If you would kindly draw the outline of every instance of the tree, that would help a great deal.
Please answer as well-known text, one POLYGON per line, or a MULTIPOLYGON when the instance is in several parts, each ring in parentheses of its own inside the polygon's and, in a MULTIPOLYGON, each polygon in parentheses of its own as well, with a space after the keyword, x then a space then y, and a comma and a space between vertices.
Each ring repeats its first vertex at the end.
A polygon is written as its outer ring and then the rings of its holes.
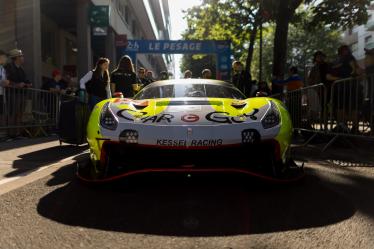
MULTIPOLYGON (((231 40, 234 58, 240 58, 243 53, 247 50, 246 69, 249 73, 251 63, 254 45, 256 41, 257 29, 259 22, 259 16, 258 9, 259 1, 255 0, 204 0, 202 5, 191 8, 186 11, 186 16, 188 28, 183 35, 183 39, 201 39, 224 40, 231 40)), ((182 71, 186 69, 185 67, 187 60, 191 60, 191 56, 187 55, 183 57, 184 63, 182 63, 182 71)), ((192 59, 201 59, 201 56, 193 56, 192 59)))
POLYGON ((312 15, 311 10, 303 11, 296 13, 299 20, 294 22, 289 26, 288 45, 289 49, 287 51, 287 65, 293 65, 305 70, 307 66, 312 64, 313 55, 316 51, 321 50, 327 55, 327 59, 332 60, 336 57, 338 48, 341 44, 341 35, 337 28, 325 25, 319 25, 314 27, 310 26, 312 15))
POLYGON ((348 28, 353 26, 356 24, 363 24, 367 19, 367 9, 370 4, 370 0, 348 0, 344 1, 338 0, 324 0, 320 1, 312 0, 284 0, 280 1, 268 0, 263 0, 268 3, 267 5, 271 10, 274 13, 276 26, 274 41, 273 71, 273 75, 281 78, 284 76, 286 61, 287 49, 288 27, 295 15, 296 10, 302 3, 311 6, 312 16, 309 26, 312 27, 330 26, 334 28, 348 28))
MULTIPOLYGON (((327 27, 332 29, 353 27, 356 24, 363 24, 367 19, 367 8, 370 4, 370 0, 259 0, 204 0, 202 5, 189 9, 186 13, 186 17, 188 24, 188 29, 184 35, 185 39, 232 39, 234 57, 246 62, 246 69, 249 69, 252 62, 252 53, 256 43, 258 27, 261 22, 265 22, 269 25, 274 24, 274 34, 272 58, 272 75, 279 77, 283 77, 284 75, 289 47, 288 39, 289 27, 291 23, 298 19, 297 10, 303 3, 310 12, 310 17, 306 26, 310 28, 323 28, 327 27)), ((312 34, 318 37, 318 31, 312 34)), ((290 30, 294 33, 296 30, 290 30)))
POLYGON ((287 49, 287 41, 289 26, 289 24, 295 12, 298 7, 302 2, 302 0, 283 0, 281 1, 277 1, 272 7, 277 9, 273 11, 277 13, 275 17, 276 26, 274 38, 273 63, 273 75, 278 77, 283 78, 285 72, 284 67, 286 63, 287 49))
MULTIPOLYGON (((296 66, 301 69, 301 75, 304 76, 304 72, 307 67, 312 64, 313 55, 316 51, 321 50, 326 54, 328 59, 332 60, 336 55, 337 48, 341 45, 341 41, 340 32, 333 28, 324 26, 317 29, 319 30, 312 30, 307 26, 308 22, 307 17, 310 13, 297 14, 303 19, 301 21, 290 24, 287 42, 288 47, 286 59, 285 68, 291 66, 291 65, 296 66)), ((270 24, 264 29, 263 64, 264 80, 268 81, 268 82, 272 80, 274 36, 275 32, 275 24, 270 24)), ((252 75, 256 75, 259 70, 259 48, 257 44, 254 50, 254 55, 251 70, 252 68, 252 75)))

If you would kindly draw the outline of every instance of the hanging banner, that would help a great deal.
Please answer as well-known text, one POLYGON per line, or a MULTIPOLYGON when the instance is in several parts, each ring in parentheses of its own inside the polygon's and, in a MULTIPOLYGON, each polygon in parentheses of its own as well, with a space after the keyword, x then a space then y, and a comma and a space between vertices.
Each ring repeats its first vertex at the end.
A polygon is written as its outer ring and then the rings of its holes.
POLYGON ((216 54, 217 58, 217 79, 230 80, 231 74, 231 42, 226 40, 127 40, 127 46, 117 46, 117 54, 120 56, 127 54, 135 61, 137 54, 216 54))

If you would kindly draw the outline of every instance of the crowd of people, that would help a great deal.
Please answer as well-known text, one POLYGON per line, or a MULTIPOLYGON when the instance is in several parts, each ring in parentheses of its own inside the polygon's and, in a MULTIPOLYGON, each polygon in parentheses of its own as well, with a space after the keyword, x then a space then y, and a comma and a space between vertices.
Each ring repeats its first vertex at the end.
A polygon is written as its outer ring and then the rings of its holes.
MULTIPOLYGON (((14 105, 9 106, 7 111, 9 116, 7 122, 14 125, 19 125, 21 121, 23 112, 24 104, 23 99, 22 101, 18 101, 17 97, 20 98, 19 93, 14 92, 14 96, 9 96, 5 98, 5 87, 26 88, 31 88, 32 84, 28 78, 23 67, 24 61, 24 57, 22 51, 17 49, 12 49, 8 54, 3 51, 0 51, 0 125, 5 125, 5 119, 3 118, 5 114, 6 100, 14 105), (8 63, 8 56, 10 60, 8 63)), ((18 130, 10 130, 10 135, 14 136, 18 136, 18 130)))
POLYGON ((9 54, 5 53, 5 52, 0 50, 0 94, 2 97, 4 87, 12 86, 22 88, 28 88, 32 87, 32 83, 28 79, 26 74, 23 68, 24 61, 24 57, 22 51, 17 49, 12 49, 14 50, 9 51, 9 54), (9 55, 10 62, 7 63, 9 55))
MULTIPOLYGON (((252 81, 249 73, 244 70, 241 62, 235 61, 232 66, 233 72, 232 83, 242 91, 247 97, 262 96, 274 96, 282 98, 287 95, 286 103, 291 115, 294 115, 295 123, 299 121, 306 120, 307 124, 304 128, 309 129, 310 123, 305 117, 307 111, 305 107, 311 108, 313 105, 318 105, 318 111, 313 111, 314 118, 319 117, 319 122, 326 122, 330 124, 337 124, 332 126, 334 131, 355 134, 362 133, 369 125, 371 134, 374 129, 373 121, 374 115, 374 91, 373 87, 374 77, 374 49, 365 49, 366 54, 364 62, 360 65, 352 53, 349 46, 343 45, 338 48, 335 58, 327 58, 326 54, 322 51, 316 51, 313 56, 313 64, 310 70, 306 70, 304 80, 298 73, 298 68, 294 66, 290 67, 287 79, 277 76, 273 76, 273 80, 269 83, 252 81), (294 91, 305 87, 312 87, 301 91, 294 91), (289 91, 291 94, 284 94, 289 91)), ((321 127, 325 127, 323 123, 321 127)))
MULTIPOLYGON (((358 132, 359 118, 365 107, 365 95, 368 99, 372 99, 374 95, 371 91, 372 85, 370 78, 374 74, 373 64, 368 63, 368 59, 373 58, 374 53, 374 49, 365 49, 366 53, 364 68, 361 67, 347 45, 339 46, 337 53, 337 57, 333 62, 329 62, 326 55, 321 51, 314 52, 313 65, 306 81, 308 87, 322 83, 324 87, 319 97, 322 113, 326 115, 333 115, 338 122, 336 129, 337 131, 352 132, 354 133, 358 132), (334 83, 349 78, 355 79, 335 86, 334 83), (362 84, 363 81, 361 76, 366 76, 367 82, 366 81, 367 89, 364 89, 365 84, 362 84), (351 130, 349 130, 347 124, 344 120, 349 120, 352 124, 351 130)), ((368 113, 373 113, 373 107, 369 105, 368 113)))
MULTIPOLYGON (((124 97, 132 97, 139 89, 148 85, 156 80, 152 71, 148 70, 143 67, 139 67, 136 74, 134 65, 130 57, 126 55, 120 59, 115 71, 109 73, 109 67, 110 61, 106 58, 99 58, 94 69, 90 71, 80 79, 80 89, 86 91, 88 94, 89 99, 88 99, 90 110, 99 102, 105 99, 119 94, 124 97)), ((160 74, 160 80, 165 80, 169 79, 169 73, 163 70, 160 74)))
MULTIPOLYGON (((365 69, 360 67, 348 46, 344 45, 338 48, 336 59, 329 63, 323 51, 315 51, 313 58, 313 65, 304 81, 298 73, 298 67, 290 66, 287 79, 275 75, 271 82, 252 80, 250 73, 244 69, 244 65, 239 61, 233 61, 232 66, 232 74, 231 83, 244 93, 247 97, 268 96, 295 90, 323 83, 326 92, 322 93, 327 97, 319 96, 321 109, 325 109, 325 105, 331 101, 330 97, 332 83, 338 80, 368 74, 374 74, 374 49, 366 50, 365 69)), ((88 93, 88 102, 91 109, 101 100, 115 96, 121 93, 123 97, 132 97, 139 89, 148 85, 156 80, 153 72, 143 67, 135 68, 131 58, 125 54, 120 60, 114 71, 109 72, 110 62, 108 58, 99 58, 94 68, 85 74, 79 81, 78 86, 71 80, 71 76, 57 69, 52 71, 51 78, 43 83, 42 89, 53 93, 72 94, 77 94, 78 90, 88 93)), ((3 101, 4 87, 27 88, 32 88, 33 84, 28 78, 23 68, 24 56, 21 50, 15 48, 7 53, 0 50, 0 115, 2 114, 4 105, 3 101)), ((363 98, 363 89, 352 86, 349 90, 350 105, 360 102, 358 98, 363 98)), ((194 78, 211 79, 213 75, 211 69, 202 69, 200 76, 195 77, 190 69, 183 73, 185 79, 194 78)), ((333 108, 337 110, 338 117, 346 115, 347 103, 338 103, 333 99, 334 104, 333 108)), ((164 71, 159 73, 159 80, 169 80, 169 73, 164 71)), ((301 97, 288 99, 296 106, 301 105, 301 97)), ((371 92, 373 82, 369 81, 367 92, 371 92)))

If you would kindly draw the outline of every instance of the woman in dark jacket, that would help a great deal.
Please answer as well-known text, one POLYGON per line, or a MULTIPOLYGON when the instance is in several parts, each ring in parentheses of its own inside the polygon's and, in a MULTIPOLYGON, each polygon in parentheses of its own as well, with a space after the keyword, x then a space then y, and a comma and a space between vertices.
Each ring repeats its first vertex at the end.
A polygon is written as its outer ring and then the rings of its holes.
POLYGON ((132 84, 133 84, 137 83, 136 76, 133 64, 131 59, 129 56, 125 55, 120 60, 117 69, 113 71, 111 75, 112 83, 114 83, 116 93, 117 92, 122 92, 123 96, 126 97, 133 97, 133 93, 132 84))
POLYGON ((89 106, 91 110, 93 109, 96 104, 103 100, 111 97, 110 84, 109 72, 108 71, 110 61, 106 58, 100 58, 97 62, 94 70, 88 72, 80 81, 80 88, 86 90, 89 95, 89 106))

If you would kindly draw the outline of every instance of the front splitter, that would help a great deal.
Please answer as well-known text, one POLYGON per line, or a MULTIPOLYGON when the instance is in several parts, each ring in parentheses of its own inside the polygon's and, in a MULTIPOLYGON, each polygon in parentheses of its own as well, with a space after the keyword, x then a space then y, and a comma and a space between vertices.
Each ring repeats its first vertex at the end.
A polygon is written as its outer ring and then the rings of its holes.
POLYGON ((275 177, 252 171, 248 169, 224 168, 208 168, 210 169, 188 167, 178 168, 156 168, 136 170, 126 172, 112 176, 96 179, 92 178, 87 171, 88 167, 92 167, 91 162, 83 162, 81 163, 77 163, 77 170, 76 174, 78 178, 84 182, 89 183, 106 183, 118 180, 129 176, 145 174, 150 173, 165 173, 188 174, 221 173, 225 173, 240 174, 255 177, 262 180, 277 184, 289 184, 297 182, 304 178, 305 174, 303 166, 294 166, 289 168, 285 171, 279 177, 275 177))

